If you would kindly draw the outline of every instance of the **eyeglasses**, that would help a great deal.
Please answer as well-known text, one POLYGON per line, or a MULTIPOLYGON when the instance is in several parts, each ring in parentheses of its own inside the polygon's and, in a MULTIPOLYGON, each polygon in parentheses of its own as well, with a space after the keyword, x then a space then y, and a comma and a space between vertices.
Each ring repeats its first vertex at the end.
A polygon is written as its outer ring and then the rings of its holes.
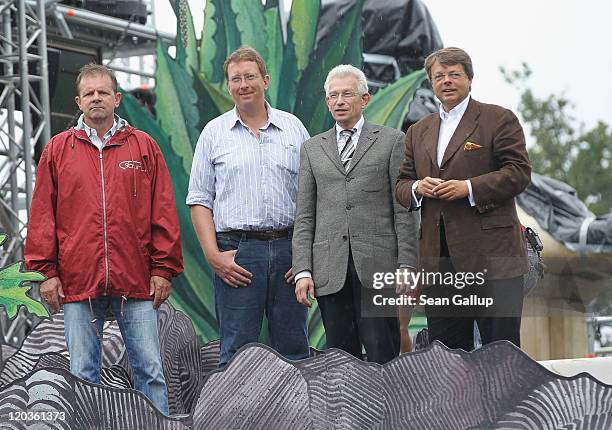
POLYGON ((358 96, 358 93, 351 91, 345 91, 341 93, 333 92, 329 93, 327 97, 332 101, 336 101, 341 97, 346 100, 348 100, 358 96))
POLYGON ((249 74, 242 76, 238 75, 234 76, 230 79, 230 82, 234 84, 240 84, 243 80, 243 79, 248 82, 251 82, 257 79, 258 75, 254 74, 249 74))
POLYGON ((447 77, 452 80, 454 81, 458 80, 464 76, 466 76, 465 73, 457 72, 452 72, 448 73, 439 73, 435 75, 434 75, 432 79, 436 82, 440 82, 444 80, 446 76, 447 77))

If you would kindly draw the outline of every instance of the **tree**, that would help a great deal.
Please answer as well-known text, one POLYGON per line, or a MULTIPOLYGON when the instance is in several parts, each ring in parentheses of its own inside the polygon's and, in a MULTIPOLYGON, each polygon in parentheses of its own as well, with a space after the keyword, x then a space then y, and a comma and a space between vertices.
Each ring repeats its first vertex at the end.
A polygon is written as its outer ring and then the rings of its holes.
POLYGON ((566 182, 576 189, 578 197, 583 200, 594 214, 601 215, 609 212, 612 208, 612 176, 610 169, 612 158, 612 128, 600 120, 592 129, 586 130, 582 123, 578 123, 572 114, 574 104, 563 95, 549 95, 544 98, 536 97, 528 86, 528 81, 532 71, 524 62, 520 70, 510 71, 500 68, 505 80, 519 90, 521 94, 518 111, 534 140, 533 144, 529 149, 529 155, 535 172, 566 182))

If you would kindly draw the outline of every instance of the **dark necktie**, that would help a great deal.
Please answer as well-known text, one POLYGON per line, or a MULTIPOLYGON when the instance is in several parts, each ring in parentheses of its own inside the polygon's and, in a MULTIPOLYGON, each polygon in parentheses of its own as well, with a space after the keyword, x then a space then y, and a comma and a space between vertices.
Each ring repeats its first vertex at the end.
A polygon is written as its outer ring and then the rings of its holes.
POLYGON ((340 131, 339 143, 339 147, 341 147, 340 155, 341 161, 346 171, 349 169, 351 160, 355 150, 356 145, 353 141, 352 137, 356 130, 357 129, 348 129, 340 131))

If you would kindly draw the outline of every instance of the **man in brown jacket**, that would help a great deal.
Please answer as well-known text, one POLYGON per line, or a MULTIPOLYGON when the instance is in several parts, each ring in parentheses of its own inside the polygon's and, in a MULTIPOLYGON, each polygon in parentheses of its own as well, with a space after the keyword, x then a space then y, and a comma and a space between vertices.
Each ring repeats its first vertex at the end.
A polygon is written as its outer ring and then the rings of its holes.
POLYGON ((480 103, 470 97, 473 70, 470 56, 459 48, 445 48, 431 54, 424 63, 435 94, 441 103, 440 112, 428 116, 407 130, 405 156, 396 187, 396 196, 399 202, 411 210, 421 210, 421 228, 419 234, 419 282, 423 292, 418 302, 425 305, 430 341, 439 340, 451 348, 473 349, 474 321, 478 326, 484 344, 505 338, 520 347, 520 325, 523 299, 522 292, 523 275, 527 270, 526 250, 513 198, 523 191, 530 181, 530 167, 523 130, 513 112, 498 106, 480 103))

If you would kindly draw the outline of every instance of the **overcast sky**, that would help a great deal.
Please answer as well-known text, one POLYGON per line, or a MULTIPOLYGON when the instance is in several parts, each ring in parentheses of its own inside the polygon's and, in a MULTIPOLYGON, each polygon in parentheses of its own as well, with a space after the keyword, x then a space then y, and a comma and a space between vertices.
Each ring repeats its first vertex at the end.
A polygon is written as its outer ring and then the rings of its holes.
POLYGON ((612 52, 609 47, 612 36, 612 2, 605 0, 522 0, 504 1, 470 0, 453 1, 443 0, 425 0, 446 46, 460 46, 470 54, 474 63, 475 75, 472 87, 474 97, 486 102, 496 103, 515 109, 518 101, 516 91, 504 81, 498 70, 500 65, 514 70, 524 61, 532 68, 531 88, 539 95, 564 94, 576 104, 576 118, 592 126, 599 120, 612 124, 612 52))
MULTIPOLYGON (((516 110, 518 97, 514 88, 505 83, 499 70, 500 64, 510 69, 517 69, 523 61, 528 63, 533 72, 530 84, 537 95, 564 94, 576 104, 575 113, 578 120, 592 127, 598 119, 612 124, 612 52, 609 47, 612 36, 612 0, 514 0, 510 1, 474 0, 424 0, 430 11, 446 46, 459 46, 470 54, 474 63, 475 75, 472 87, 474 97, 484 102, 495 103, 516 110)), ((175 24, 168 0, 155 0, 158 29, 175 32, 175 24)), ((197 32, 201 31, 204 0, 189 0, 197 32)))

